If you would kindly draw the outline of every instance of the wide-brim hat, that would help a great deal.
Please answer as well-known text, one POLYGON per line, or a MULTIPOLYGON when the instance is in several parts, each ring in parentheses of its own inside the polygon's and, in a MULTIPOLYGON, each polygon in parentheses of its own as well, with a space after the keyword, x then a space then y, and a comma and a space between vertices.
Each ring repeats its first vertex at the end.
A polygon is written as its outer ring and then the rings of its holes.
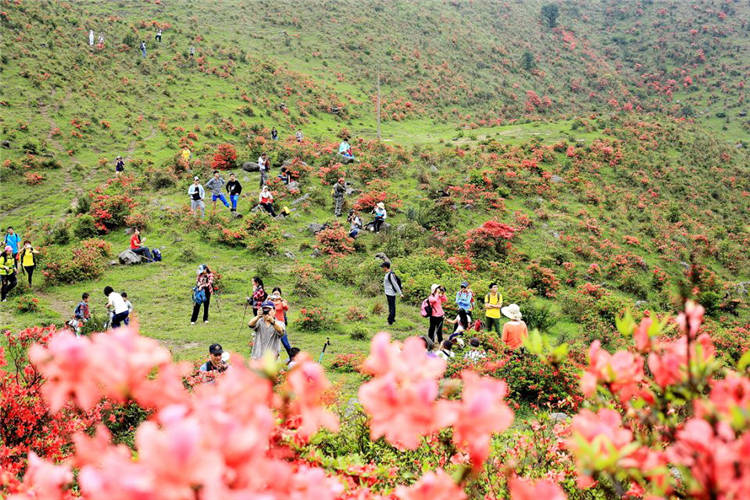
POLYGON ((440 285, 438 284, 432 284, 431 287, 431 294, 435 294, 433 293, 438 289, 440 285))
POLYGON ((384 209, 385 207, 384 203, 382 202, 378 202, 376 206, 379 208, 384 209))
POLYGON ((501 313, 508 318, 512 320, 521 320, 522 316, 519 306, 516 304, 511 304, 501 308, 501 313))

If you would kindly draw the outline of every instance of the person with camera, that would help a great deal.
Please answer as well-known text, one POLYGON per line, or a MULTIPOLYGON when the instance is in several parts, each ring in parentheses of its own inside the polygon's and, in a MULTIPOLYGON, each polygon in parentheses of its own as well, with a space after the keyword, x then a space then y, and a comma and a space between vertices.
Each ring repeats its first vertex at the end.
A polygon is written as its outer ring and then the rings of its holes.
POLYGON ((195 215, 199 210, 202 218, 205 214, 205 203, 202 201, 205 197, 205 191, 203 187, 199 181, 199 177, 195 176, 194 179, 194 183, 189 187, 188 192, 191 202, 191 212, 195 215))
POLYGON ((444 313, 442 305, 448 301, 445 292, 445 288, 442 286, 434 283, 431 287, 431 292, 428 298, 430 309, 428 336, 430 340, 434 343, 436 339, 438 343, 442 343, 443 339, 443 333, 444 313))
POLYGON ((201 302, 194 301, 193 311, 191 317, 191 325, 194 325, 198 318, 201 305, 203 305, 203 319, 204 323, 208 323, 210 302, 211 296, 214 290, 213 283, 214 279, 214 275, 207 265, 204 264, 199 266, 195 289, 203 292, 204 296, 201 302))
POLYGON ((275 305, 270 300, 263 303, 256 317, 252 318, 248 324, 249 328, 254 329, 254 340, 251 355, 251 359, 261 359, 267 351, 271 351, 274 355, 274 359, 278 359, 281 343, 281 338, 285 332, 285 324, 276 318, 275 305))
POLYGON ((199 367, 199 372, 211 372, 222 373, 227 370, 228 366, 227 359, 228 361, 228 353, 225 354, 221 345, 217 343, 210 345, 208 361, 199 367))

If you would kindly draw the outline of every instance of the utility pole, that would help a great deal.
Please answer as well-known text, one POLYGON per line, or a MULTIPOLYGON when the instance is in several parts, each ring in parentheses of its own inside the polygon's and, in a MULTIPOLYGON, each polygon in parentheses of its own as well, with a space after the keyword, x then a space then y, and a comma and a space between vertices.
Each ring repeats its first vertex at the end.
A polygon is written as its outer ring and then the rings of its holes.
POLYGON ((378 66, 377 77, 377 139, 381 141, 381 106, 380 83, 380 66, 378 66))

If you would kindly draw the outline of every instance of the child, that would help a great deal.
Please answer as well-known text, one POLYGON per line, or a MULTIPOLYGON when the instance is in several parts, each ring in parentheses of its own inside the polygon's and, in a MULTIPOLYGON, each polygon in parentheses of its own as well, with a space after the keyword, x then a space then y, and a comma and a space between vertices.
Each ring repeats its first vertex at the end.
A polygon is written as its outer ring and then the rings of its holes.
POLYGON ((454 332, 449 336, 449 340, 462 346, 463 346, 463 340, 462 338, 465 331, 469 330, 471 322, 471 318, 468 312, 463 309, 459 309, 458 314, 454 320, 446 319, 447 322, 454 325, 454 332))
POLYGON ((475 363, 487 356, 480 348, 480 342, 478 338, 474 337, 469 342, 471 349, 464 354, 464 359, 475 363))
POLYGON ((128 315, 123 322, 125 325, 129 325, 129 320, 132 315, 133 310, 133 306, 131 302, 128 300, 128 296, 126 292, 122 292, 121 295, 124 300, 126 305, 128 309, 128 315))
POLYGON ((437 354, 445 360, 448 361, 452 360, 456 356, 452 351, 454 344, 449 338, 443 342, 441 350, 437 354))
POLYGON ((90 311, 88 303, 89 301, 89 293, 84 292, 81 297, 81 302, 79 302, 74 310, 74 318, 67 324, 73 328, 76 335, 80 334, 81 327, 90 319, 90 311))
POLYGON ((290 358, 287 364, 287 368, 289 369, 293 368, 296 364, 295 357, 299 354, 300 350, 300 349, 296 347, 292 347, 290 351, 290 358))

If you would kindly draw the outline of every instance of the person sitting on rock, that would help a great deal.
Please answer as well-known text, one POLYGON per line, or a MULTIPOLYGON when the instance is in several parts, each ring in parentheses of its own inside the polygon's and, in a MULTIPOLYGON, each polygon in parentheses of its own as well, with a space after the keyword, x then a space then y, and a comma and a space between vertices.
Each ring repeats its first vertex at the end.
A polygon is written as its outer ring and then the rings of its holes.
POLYGON ((383 224, 387 217, 387 213, 383 202, 379 202, 376 206, 373 211, 374 218, 373 225, 373 229, 375 232, 379 232, 383 224))
POLYGON ((362 220, 354 209, 350 209, 347 219, 347 221, 350 225, 350 229, 349 236, 352 238, 356 238, 356 237, 362 229, 362 220))
POLYGON ((276 215, 273 206, 273 196, 267 185, 264 185, 259 195, 259 203, 261 207, 269 213, 272 217, 276 217, 276 215))
POLYGON ((133 234, 130 240, 130 250, 139 255, 143 256, 147 262, 153 262, 153 257, 151 252, 149 248, 142 245, 142 241, 146 238, 141 238, 139 228, 134 228, 133 234))

